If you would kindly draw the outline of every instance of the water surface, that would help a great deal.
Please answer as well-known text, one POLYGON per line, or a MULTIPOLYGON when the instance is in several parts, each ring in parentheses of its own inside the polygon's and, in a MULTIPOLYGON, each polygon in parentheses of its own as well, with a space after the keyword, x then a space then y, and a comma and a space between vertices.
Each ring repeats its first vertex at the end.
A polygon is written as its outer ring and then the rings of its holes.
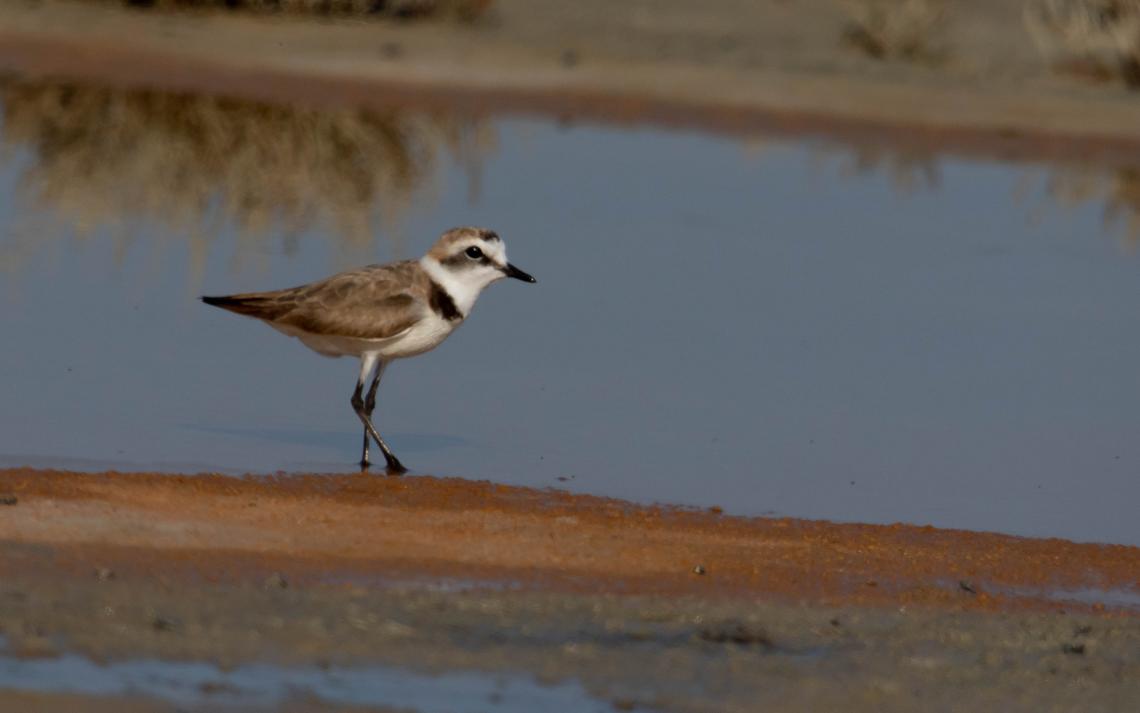
POLYGON ((130 695, 162 700, 195 710, 242 709, 253 707, 275 708, 298 700, 367 707, 381 706, 427 713, 480 713, 487 711, 530 713, 539 709, 606 713, 614 708, 610 703, 593 698, 575 681, 540 686, 530 676, 457 672, 430 675, 384 666, 358 667, 310 666, 280 667, 267 664, 248 664, 224 670, 210 663, 149 660, 116 661, 100 665, 73 653, 56 657, 29 659, 0 656, 0 688, 7 690, 60 693, 97 697, 130 695))
POLYGON ((164 95, 123 95, 91 88, 9 84, 4 95, 0 183, 0 370, 0 464, 96 468, 247 471, 352 470, 361 434, 348 402, 357 371, 355 362, 321 358, 263 325, 201 305, 195 296, 293 286, 359 263, 417 256, 453 224, 484 224, 505 236, 514 263, 538 276, 539 284, 503 283, 489 289, 466 324, 434 353, 389 368, 381 390, 377 424, 412 470, 761 514, 873 522, 899 521, 1139 545, 1140 356, 1136 173, 1081 167, 1016 165, 852 150, 844 147, 486 118, 295 110, 164 95))

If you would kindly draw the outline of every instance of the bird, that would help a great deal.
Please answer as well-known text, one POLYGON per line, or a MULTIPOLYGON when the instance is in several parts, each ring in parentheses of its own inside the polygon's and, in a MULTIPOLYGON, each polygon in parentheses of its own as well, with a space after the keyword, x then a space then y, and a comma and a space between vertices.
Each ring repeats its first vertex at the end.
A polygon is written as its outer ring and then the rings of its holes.
POLYGON ((315 282, 276 291, 200 297, 204 303, 262 321, 285 335, 297 338, 308 348, 326 357, 356 356, 360 361, 360 372, 350 401, 355 414, 363 424, 364 434, 360 467, 366 470, 370 465, 370 438, 382 452, 389 475, 408 472, 372 423, 377 389, 386 367, 393 360, 420 355, 437 347, 468 318, 483 288, 506 277, 536 284, 537 280, 508 261, 504 241, 494 230, 470 226, 446 230, 421 259, 370 265, 342 272, 315 282), (371 377, 366 396, 363 388, 371 377))

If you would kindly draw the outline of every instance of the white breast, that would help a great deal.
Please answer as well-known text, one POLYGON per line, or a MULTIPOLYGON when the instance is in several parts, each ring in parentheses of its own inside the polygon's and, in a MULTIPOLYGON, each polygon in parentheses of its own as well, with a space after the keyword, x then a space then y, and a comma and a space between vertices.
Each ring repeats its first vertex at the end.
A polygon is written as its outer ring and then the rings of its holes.
POLYGON ((439 345, 463 321, 459 320, 450 321, 443 319, 434 312, 429 312, 429 314, 407 330, 396 337, 376 346, 382 358, 389 359, 411 357, 428 351, 439 345))
POLYGON ((270 326, 290 336, 296 337, 309 348, 323 355, 332 357, 347 356, 359 357, 365 353, 375 353, 384 359, 392 359, 410 357, 429 351, 442 342, 461 322, 444 320, 433 312, 429 312, 425 317, 412 326, 397 334, 384 339, 366 339, 342 336, 317 334, 301 330, 291 326, 267 322, 270 326))

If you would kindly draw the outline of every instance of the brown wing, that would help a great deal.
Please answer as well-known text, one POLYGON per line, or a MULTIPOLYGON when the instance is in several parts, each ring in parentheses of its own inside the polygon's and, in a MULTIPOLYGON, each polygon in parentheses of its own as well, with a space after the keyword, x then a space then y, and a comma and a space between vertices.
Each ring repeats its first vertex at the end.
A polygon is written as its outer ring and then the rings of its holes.
POLYGON ((387 265, 375 265, 339 274, 315 283, 278 291, 201 298, 208 304, 276 324, 290 326, 309 333, 368 339, 384 339, 400 333, 422 319, 429 307, 417 296, 424 292, 418 281, 423 278, 414 262, 406 261, 387 265))

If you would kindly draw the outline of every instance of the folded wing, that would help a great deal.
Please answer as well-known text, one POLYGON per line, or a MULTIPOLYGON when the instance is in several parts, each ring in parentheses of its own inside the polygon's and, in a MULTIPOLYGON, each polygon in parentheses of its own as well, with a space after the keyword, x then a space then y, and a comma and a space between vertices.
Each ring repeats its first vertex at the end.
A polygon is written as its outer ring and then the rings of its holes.
POLYGON ((339 274, 315 283, 277 291, 201 298, 205 303, 239 314, 256 318, 280 327, 287 327, 311 334, 366 339, 386 339, 400 334, 422 319, 430 308, 419 295, 423 292, 416 283, 418 273, 410 262, 376 265, 339 274))

